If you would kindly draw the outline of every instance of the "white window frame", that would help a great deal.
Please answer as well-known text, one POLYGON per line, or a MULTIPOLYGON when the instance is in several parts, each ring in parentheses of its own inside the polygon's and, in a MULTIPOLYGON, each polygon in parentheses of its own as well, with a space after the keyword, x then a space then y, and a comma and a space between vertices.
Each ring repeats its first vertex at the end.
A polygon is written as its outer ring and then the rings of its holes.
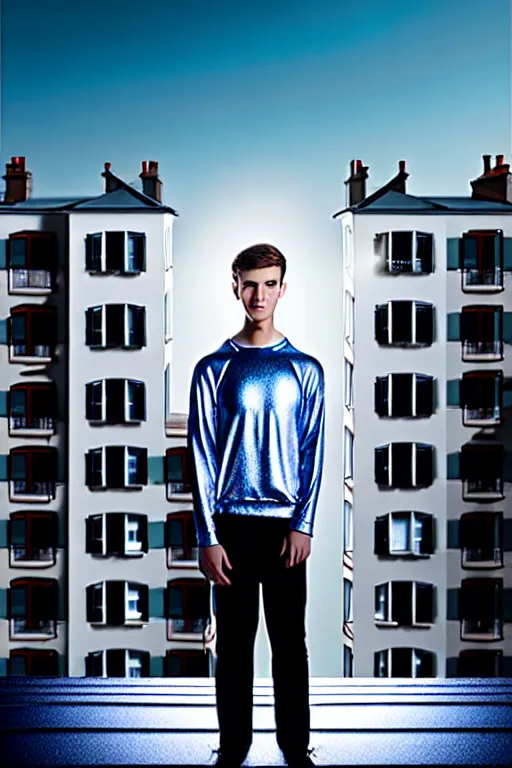
POLYGON ((351 348, 354 346, 354 333, 355 311, 355 299, 346 289, 345 294, 345 316, 344 320, 345 324, 344 335, 345 339, 351 348))
POLYGON ((106 625, 106 581, 101 581, 90 585, 92 587, 91 592, 93 596, 92 600, 94 609, 94 605, 95 597, 99 595, 99 603, 96 607, 101 610, 101 619, 97 621, 93 621, 87 622, 93 625, 106 625))
POLYGON ((343 239, 343 249, 345 269, 351 276, 353 273, 353 264, 354 260, 353 257, 354 253, 353 242, 353 234, 351 225, 347 223, 342 227, 343 239))
POLYGON ((167 272, 172 266, 172 231, 170 226, 166 226, 164 230, 163 247, 164 245, 164 268, 167 272))
MULTIPOLYGON (((99 309, 101 312, 101 344, 92 343, 88 345, 90 348, 97 349, 106 349, 106 335, 107 331, 106 324, 106 304, 88 306, 87 310, 92 310, 91 314, 92 314, 99 309)), ((133 307, 144 310, 144 318, 146 315, 146 307, 143 305, 136 304, 129 302, 122 303, 123 307, 124 332, 123 339, 122 348, 132 348, 133 345, 129 344, 129 308, 133 307)))
POLYGON ((344 482, 351 487, 353 483, 354 479, 354 436, 350 429, 345 426, 344 429, 344 482), (346 474, 348 470, 350 474, 346 474))
MULTIPOLYGON (((411 459, 412 465, 411 470, 412 486, 413 488, 418 487, 416 483, 417 467, 417 448, 419 444, 426 445, 421 441, 405 441, 410 443, 411 447, 411 459)), ((388 452, 388 478, 387 487, 392 487, 392 464, 393 454, 392 447, 395 443, 391 442, 384 446, 376 446, 379 448, 386 448, 388 452)))
MULTIPOLYGON (((380 594, 384 594, 383 609, 383 614, 384 618, 378 618, 375 611, 374 617, 376 626, 402 626, 395 620, 391 620, 392 612, 392 602, 393 592, 392 587, 393 581, 391 580, 374 586, 376 596, 380 590, 380 594)), ((412 583, 412 611, 411 609, 412 619, 411 624, 406 626, 415 627, 431 627, 434 623, 434 617, 432 617, 432 622, 417 622, 416 617, 417 589, 419 581, 412 579, 408 582, 412 583)), ((427 581, 432 590, 433 585, 427 581)))
POLYGON ((344 367, 345 381, 344 393, 345 399, 345 408, 350 411, 354 411, 354 383, 353 379, 354 375, 354 366, 347 358, 343 359, 345 363, 344 367))
MULTIPOLYGON (((139 483, 129 483, 129 464, 130 450, 135 448, 139 451, 139 446, 126 445, 117 447, 124 447, 124 488, 140 488, 144 486, 139 483)), ((101 474, 102 474, 101 481, 101 485, 90 486, 92 490, 101 489, 109 490, 109 488, 106 484, 106 446, 100 446, 98 447, 89 449, 88 453, 90 454, 94 451, 101 450, 102 467, 101 474)), ((132 455, 136 458, 136 453, 132 455)))
POLYGON ((353 506, 351 502, 345 499, 344 502, 344 552, 353 552, 353 506))
POLYGON ((343 591, 344 613, 344 623, 353 623, 353 582, 345 577, 344 576, 343 583, 343 591))
POLYGON ((388 513, 388 529, 389 555, 402 555, 411 554, 420 557, 428 557, 428 553, 420 553, 420 547, 422 538, 421 533, 423 518, 411 510, 396 510, 388 513), (404 549, 397 549, 393 547, 393 531, 398 528, 398 524, 394 522, 403 518, 407 515, 407 547, 404 549), (419 528, 420 535, 416 534, 419 528))
MULTIPOLYGON (((145 250, 147 247, 147 236, 145 232, 141 232, 130 230, 123 230, 109 230, 107 232, 122 232, 124 236, 123 253, 123 272, 129 274, 139 274, 140 270, 129 269, 129 241, 131 235, 143 236, 145 250)), ((99 238, 101 243, 100 256, 101 270, 87 270, 96 274, 100 273, 102 274, 107 273, 106 235, 107 230, 104 231, 88 233, 91 238, 91 248, 94 249, 94 239, 99 238)))
MULTIPOLYGON (((131 402, 129 398, 130 386, 131 383, 142 384, 145 392, 145 381, 129 378, 124 378, 124 390, 123 394, 124 402, 124 421, 128 423, 141 423, 145 419, 131 418, 130 415, 130 408, 131 402)), ((91 423, 106 423, 106 411, 107 403, 106 386, 108 379, 104 379, 94 380, 86 383, 86 393, 88 392, 87 387, 90 384, 92 392, 94 385, 101 384, 101 414, 99 419, 89 419, 91 423)), ((143 415, 146 416, 145 412, 143 415)))
MULTIPOLYGON (((173 296, 172 287, 165 292, 164 297, 164 338, 165 342, 172 340, 173 336, 173 311, 172 300, 173 296)), ((171 274, 172 276, 172 269, 171 274)))

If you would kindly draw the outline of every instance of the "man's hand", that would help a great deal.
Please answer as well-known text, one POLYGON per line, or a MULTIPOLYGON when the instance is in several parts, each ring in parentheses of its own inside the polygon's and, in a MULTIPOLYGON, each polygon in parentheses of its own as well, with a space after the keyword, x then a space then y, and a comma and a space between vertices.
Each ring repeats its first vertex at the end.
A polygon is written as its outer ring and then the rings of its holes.
POLYGON ((204 547, 199 549, 200 568, 201 572, 205 575, 208 580, 212 581, 216 584, 223 585, 230 585, 231 581, 223 571, 223 563, 231 570, 232 566, 230 563, 225 550, 221 544, 204 547))
POLYGON ((280 555, 283 556, 288 550, 288 557, 286 561, 286 567, 292 567, 298 564, 304 560, 310 555, 311 547, 311 537, 308 535, 295 530, 290 530, 285 537, 280 555))

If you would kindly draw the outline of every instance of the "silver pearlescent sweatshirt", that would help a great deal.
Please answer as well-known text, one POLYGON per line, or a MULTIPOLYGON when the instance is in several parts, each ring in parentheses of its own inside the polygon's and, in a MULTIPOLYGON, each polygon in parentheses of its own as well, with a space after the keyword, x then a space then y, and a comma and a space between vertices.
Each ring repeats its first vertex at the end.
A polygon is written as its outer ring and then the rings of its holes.
POLYGON ((215 513, 290 518, 290 528, 312 536, 314 519, 323 466, 324 444, 324 374, 322 366, 314 357, 298 350, 285 337, 276 343, 259 347, 242 345, 229 338, 214 352, 203 357, 195 367, 191 381, 188 426, 189 455, 193 463, 192 480, 195 522, 199 548, 218 544, 213 517, 215 513))

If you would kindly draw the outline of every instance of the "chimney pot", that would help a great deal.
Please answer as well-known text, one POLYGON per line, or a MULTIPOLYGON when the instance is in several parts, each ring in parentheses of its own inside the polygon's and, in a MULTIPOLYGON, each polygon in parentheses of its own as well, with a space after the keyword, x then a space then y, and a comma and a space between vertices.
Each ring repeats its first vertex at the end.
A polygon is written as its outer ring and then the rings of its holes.
POLYGON ((356 163, 356 173, 359 173, 362 167, 362 162, 361 160, 357 160, 356 163))
POLYGON ((147 161, 142 161, 142 169, 143 173, 147 173, 147 161))
POLYGON ((110 171, 111 167, 111 163, 106 161, 104 165, 105 171, 110 171))
POLYGON ((484 175, 488 173, 491 169, 491 155, 489 154, 485 154, 487 155, 483 155, 484 169, 484 175))
POLYGON ((502 165, 503 165, 503 163, 504 155, 502 154, 496 156, 496 166, 498 167, 502 165))
POLYGON ((6 182, 6 189, 4 199, 4 203, 16 203, 24 201, 30 198, 32 189, 32 174, 25 170, 25 157, 11 156, 11 163, 6 163, 6 174, 2 177, 6 182))
POLYGON ((400 161, 399 162, 399 169, 400 173, 405 173, 406 161, 402 160, 400 161))
POLYGON ((162 202, 162 182, 158 175, 158 162, 154 161, 142 161, 142 171, 138 177, 142 179, 143 193, 147 196, 160 203, 162 202))

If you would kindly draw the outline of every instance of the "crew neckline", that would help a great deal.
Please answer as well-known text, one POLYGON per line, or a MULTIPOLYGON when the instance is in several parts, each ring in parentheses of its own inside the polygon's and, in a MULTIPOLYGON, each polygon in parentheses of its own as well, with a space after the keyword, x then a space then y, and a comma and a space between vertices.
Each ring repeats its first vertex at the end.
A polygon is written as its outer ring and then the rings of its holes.
POLYGON ((234 340, 233 338, 229 338, 229 342, 237 349, 248 349, 252 350, 265 349, 271 349, 279 346, 284 344, 287 340, 286 336, 282 336, 284 337, 279 340, 268 345, 255 345, 243 344, 234 340))

